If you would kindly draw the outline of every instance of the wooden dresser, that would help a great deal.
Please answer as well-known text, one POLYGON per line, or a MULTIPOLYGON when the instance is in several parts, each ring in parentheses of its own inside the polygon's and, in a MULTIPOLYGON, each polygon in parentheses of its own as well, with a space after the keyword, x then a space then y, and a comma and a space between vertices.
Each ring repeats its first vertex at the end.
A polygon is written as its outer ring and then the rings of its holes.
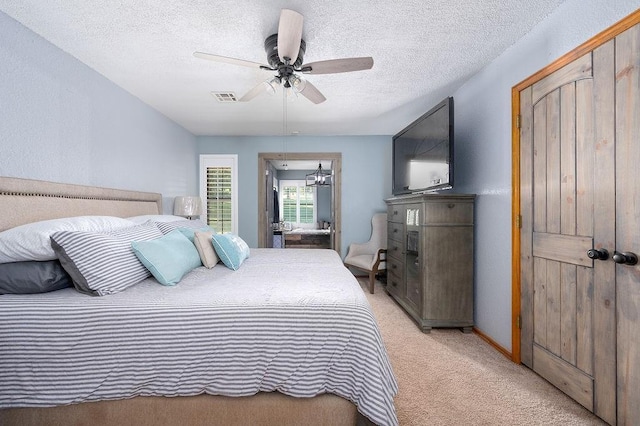
POLYGON ((386 290, 417 323, 423 332, 428 333, 432 327, 459 327, 465 332, 470 332, 473 326, 473 259, 474 207, 475 195, 451 194, 420 194, 387 199, 388 217, 387 279, 386 290))

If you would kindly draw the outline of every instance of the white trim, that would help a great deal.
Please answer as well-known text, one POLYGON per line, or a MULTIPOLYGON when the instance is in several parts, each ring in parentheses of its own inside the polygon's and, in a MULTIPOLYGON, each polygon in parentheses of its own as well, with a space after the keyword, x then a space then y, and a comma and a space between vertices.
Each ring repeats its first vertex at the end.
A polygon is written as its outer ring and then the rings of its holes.
POLYGON ((238 220, 238 196, 239 192, 238 183, 238 154, 201 154, 199 157, 199 174, 200 196, 206 205, 206 171, 207 167, 231 167, 232 169, 232 227, 232 233, 238 236, 238 229, 239 225, 238 220))

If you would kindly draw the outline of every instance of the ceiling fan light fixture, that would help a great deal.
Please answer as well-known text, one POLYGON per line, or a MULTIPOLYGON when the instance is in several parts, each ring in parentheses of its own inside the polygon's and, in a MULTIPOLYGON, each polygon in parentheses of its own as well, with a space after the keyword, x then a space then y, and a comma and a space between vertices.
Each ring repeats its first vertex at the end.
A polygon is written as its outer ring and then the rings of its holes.
POLYGON ((274 95, 276 92, 276 87, 280 82, 277 77, 274 77, 269 80, 265 82, 266 91, 271 95, 274 95))
POLYGON ((298 93, 302 93, 306 87, 307 81, 303 78, 297 75, 292 75, 290 79, 291 85, 294 91, 298 93))
POLYGON ((289 102, 293 102, 297 101, 298 97, 298 92, 292 87, 288 88, 282 87, 285 92, 286 100, 289 102))

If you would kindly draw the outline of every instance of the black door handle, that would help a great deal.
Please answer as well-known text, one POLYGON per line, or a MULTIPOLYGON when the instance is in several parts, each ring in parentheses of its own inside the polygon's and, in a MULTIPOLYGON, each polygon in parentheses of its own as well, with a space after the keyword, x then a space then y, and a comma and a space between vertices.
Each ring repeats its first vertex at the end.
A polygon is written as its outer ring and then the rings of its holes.
POLYGON ((614 261, 615 262, 619 264, 632 265, 634 265, 638 263, 638 259, 637 255, 631 252, 625 252, 621 253, 616 251, 612 257, 614 261))
POLYGON ((590 259, 595 260, 606 260, 609 258, 609 254, 607 250, 605 249, 591 249, 587 251, 587 255, 590 259))

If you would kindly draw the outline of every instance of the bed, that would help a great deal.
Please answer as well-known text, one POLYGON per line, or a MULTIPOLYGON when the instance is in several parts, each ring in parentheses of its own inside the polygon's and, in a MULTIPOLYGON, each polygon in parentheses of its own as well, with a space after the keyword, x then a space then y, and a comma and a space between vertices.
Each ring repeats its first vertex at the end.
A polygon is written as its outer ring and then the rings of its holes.
MULTIPOLYGON (((371 309, 355 278, 344 268, 338 254, 331 250, 296 250, 255 249, 236 272, 221 265, 210 269, 199 267, 186 274, 177 286, 162 286, 151 277, 121 292, 102 297, 91 297, 70 288, 34 295, 0 295, 0 424, 279 424, 398 424, 392 401, 398 388, 371 309)), ((108 189, 11 178, 0 178, 0 231, 36 221, 82 215, 107 215, 121 217, 160 214, 162 202, 160 194, 108 189)))

